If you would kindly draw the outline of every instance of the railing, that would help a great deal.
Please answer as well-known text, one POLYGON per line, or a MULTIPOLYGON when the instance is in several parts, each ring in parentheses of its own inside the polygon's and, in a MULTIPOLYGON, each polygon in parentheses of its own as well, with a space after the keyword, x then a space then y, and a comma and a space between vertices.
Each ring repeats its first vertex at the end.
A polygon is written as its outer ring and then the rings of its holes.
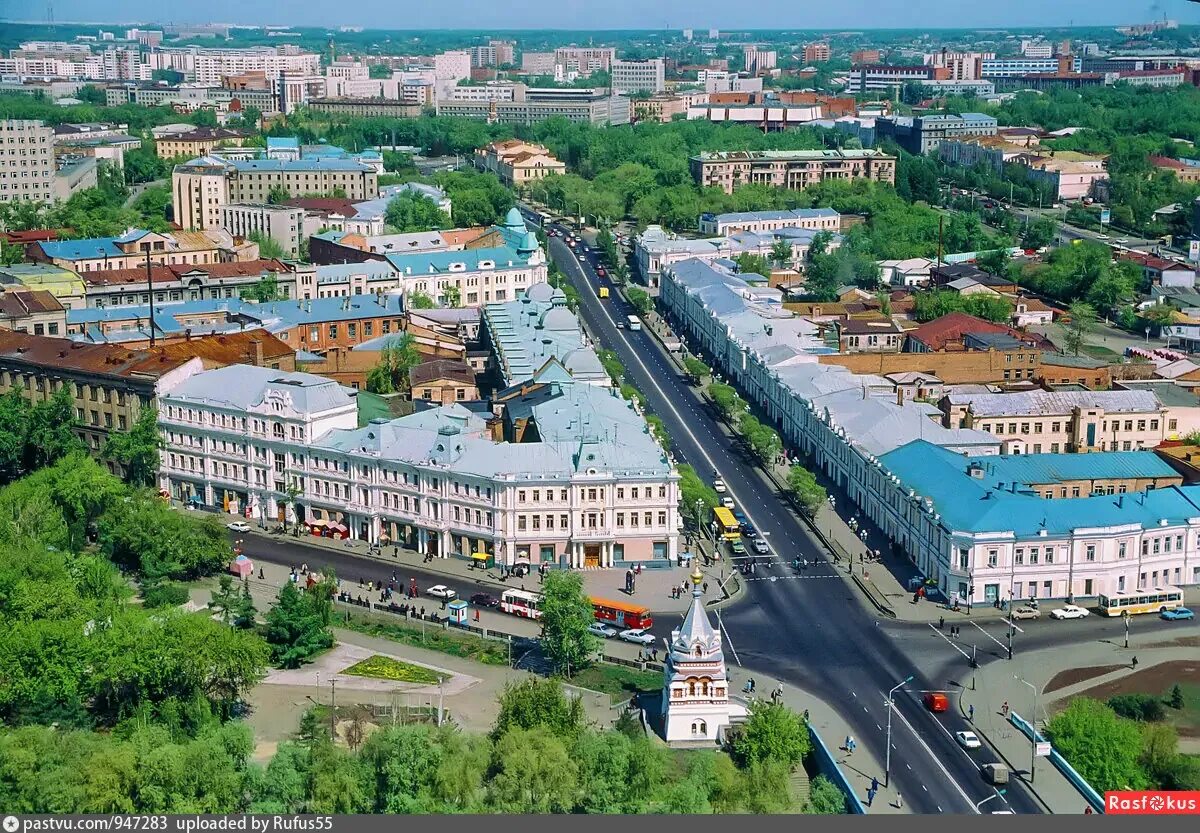
POLYGON ((866 814, 866 809, 819 734, 810 723, 808 729, 813 745, 813 756, 818 770, 842 791, 846 799, 847 808, 851 814, 866 814))
MULTIPOLYGON (((1053 766, 1070 782, 1093 809, 1099 813, 1105 813, 1104 799, 1071 765, 1058 751, 1051 747, 1049 759, 1053 766)), ((1008 721, 1033 742, 1045 742, 1046 738, 1038 732, 1029 722, 1022 718, 1014 711, 1010 711, 1008 721)))

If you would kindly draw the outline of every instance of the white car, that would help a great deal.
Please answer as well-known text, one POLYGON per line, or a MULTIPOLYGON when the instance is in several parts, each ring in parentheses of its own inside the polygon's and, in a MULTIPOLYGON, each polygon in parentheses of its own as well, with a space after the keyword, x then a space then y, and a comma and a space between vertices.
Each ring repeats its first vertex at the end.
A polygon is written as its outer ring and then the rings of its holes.
POLYGON ((718 478, 713 483, 713 490, 719 494, 725 494, 727 491, 727 487, 723 480, 718 478))
POLYGON ((608 639, 618 634, 616 629, 610 626, 600 622, 593 622, 587 629, 589 633, 604 639, 608 639))
POLYGON ((1065 605, 1064 607, 1053 610, 1050 614, 1051 618, 1060 620, 1085 618, 1090 614, 1086 609, 1075 605, 1065 605))
POLYGON ((735 504, 732 498, 726 496, 721 499, 721 506, 727 509, 731 510, 734 508, 735 504))
POLYGON ((432 597, 447 600, 452 599, 456 597, 456 591, 444 585, 439 584, 431 587, 426 590, 426 594, 432 597))
POLYGON ((246 522, 240 521, 235 521, 227 524, 227 529, 234 532, 243 533, 249 532, 250 527, 246 522))
POLYGON ((965 749, 976 749, 981 747, 981 742, 978 736, 973 731, 960 731, 955 733, 955 740, 965 749))
POLYGON ((1109 240, 1110 238, 1108 235, 1104 234, 1097 234, 1095 239, 1102 240, 1109 240))
POLYGON ((621 640, 642 645, 652 645, 656 642, 656 638, 645 629, 637 628, 639 629, 628 629, 620 632, 619 637, 621 640))
POLYGON ((756 538, 753 542, 752 547, 756 554, 764 555, 768 555, 770 551, 769 547, 765 541, 761 538, 756 538))

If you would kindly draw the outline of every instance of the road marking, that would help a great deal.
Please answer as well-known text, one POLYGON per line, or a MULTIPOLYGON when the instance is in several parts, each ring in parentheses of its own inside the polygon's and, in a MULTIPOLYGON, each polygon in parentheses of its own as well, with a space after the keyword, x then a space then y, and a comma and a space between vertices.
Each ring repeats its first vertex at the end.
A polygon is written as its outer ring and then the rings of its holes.
POLYGON ((940 805, 936 805, 936 808, 939 813, 942 813, 943 811, 940 805))
MULTIPOLYGON (((616 327, 616 322, 606 306, 600 303, 591 282, 582 268, 572 258, 570 261, 578 270, 587 289, 588 294, 600 309, 603 315, 616 331, 616 336, 622 341, 645 374, 649 382, 658 393, 663 402, 679 422, 683 430, 691 439, 710 468, 723 476, 728 484, 729 479, 709 455, 704 445, 694 433, 660 385, 627 337, 626 332, 616 327)), ((757 528, 762 526, 747 509, 742 508, 757 528)))
POLYGON ((970 656, 944 634, 932 623, 928 623, 929 627, 948 644, 961 654, 967 659, 970 660, 970 656))
POLYGON ((951 784, 971 809, 972 813, 977 814, 981 812, 960 785, 950 774, 944 765, 904 715, 901 710, 895 708, 891 709, 899 719, 909 730, 917 741, 925 751, 929 757, 943 774, 947 782, 951 784))
POLYGON ((970 623, 978 630, 989 638, 1003 649, 1007 651, 1007 646, 990 633, 974 622, 970 623))
POLYGON ((1014 623, 1016 622, 1010 618, 1005 619, 1001 620, 1017 632, 1024 633, 1024 629, 1014 623))
POLYGON ((922 790, 927 792, 927 788, 923 783, 922 786, 922 790))

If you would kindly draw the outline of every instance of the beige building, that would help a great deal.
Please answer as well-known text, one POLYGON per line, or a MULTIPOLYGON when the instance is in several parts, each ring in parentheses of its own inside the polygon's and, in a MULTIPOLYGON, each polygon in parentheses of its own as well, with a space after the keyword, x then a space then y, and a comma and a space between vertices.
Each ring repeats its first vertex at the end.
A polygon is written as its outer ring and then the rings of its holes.
POLYGON ((443 359, 421 363, 413 367, 409 372, 411 395, 414 400, 421 400, 441 405, 448 405, 458 402, 478 400, 479 395, 475 379, 475 374, 470 365, 463 361, 456 361, 443 359))
POLYGON ((505 185, 519 190, 533 181, 554 174, 566 174, 566 164, 554 158, 544 146, 525 142, 517 139, 492 143, 476 152, 483 167, 496 174, 505 185))
POLYGON ((206 155, 219 147, 242 147, 248 135, 242 132, 223 128, 213 128, 201 127, 189 132, 162 137, 156 143, 156 153, 159 158, 170 159, 183 157, 190 159, 206 155))
POLYGON ((177 264, 204 265, 230 260, 256 259, 257 244, 238 244, 225 234, 181 231, 173 233, 159 233, 138 229, 131 229, 118 237, 94 238, 59 241, 38 241, 27 246, 27 257, 37 263, 47 263, 69 269, 78 274, 93 271, 106 271, 144 267, 147 253, 152 264, 173 265, 177 264))
POLYGON ((237 237, 247 237, 254 232, 277 242, 283 249, 286 256, 293 258, 299 257, 302 242, 305 238, 304 230, 306 211, 299 207, 275 204, 232 204, 221 207, 221 226, 237 237))
POLYGON ((56 169, 54 151, 54 131, 39 120, 24 120, 2 119, 0 123, 0 202, 19 200, 53 202, 55 194, 54 190, 56 169))
POLYGON ((1178 431, 1178 420, 1190 418, 1191 413, 1177 414, 1166 408, 1152 392, 1139 390, 1097 391, 1055 391, 1036 390, 1003 394, 950 393, 939 402, 944 427, 978 429, 992 434, 1001 441, 1003 454, 1077 453, 1152 449, 1161 443, 1166 432, 1178 431))
POLYGON ((842 150, 747 151, 708 152, 690 157, 690 170, 696 182, 705 187, 717 187, 730 194, 738 187, 745 184, 760 184, 791 190, 799 190, 829 179, 849 180, 862 178, 894 184, 897 158, 873 149, 846 149, 842 150))
POLYGON ((0 294, 0 328, 38 335, 58 336, 66 334, 66 310, 51 292, 44 290, 32 290, 22 286, 5 287, 0 294))
POLYGON ((263 204, 271 201, 272 192, 283 190, 290 197, 337 194, 341 198, 354 202, 371 200, 378 196, 378 173, 368 165, 342 159, 230 161, 208 156, 175 166, 172 177, 172 201, 175 222, 187 229, 210 229, 223 227, 222 209, 227 205, 237 203, 263 204))

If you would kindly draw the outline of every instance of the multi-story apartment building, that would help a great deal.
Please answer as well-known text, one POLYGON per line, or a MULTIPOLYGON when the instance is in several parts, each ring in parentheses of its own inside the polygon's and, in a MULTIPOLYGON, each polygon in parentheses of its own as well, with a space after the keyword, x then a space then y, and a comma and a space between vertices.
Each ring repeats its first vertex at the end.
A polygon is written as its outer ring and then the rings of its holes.
POLYGON ((200 358, 174 358, 162 361, 154 354, 106 345, 89 344, 64 338, 45 337, 0 329, 0 394, 16 390, 35 403, 50 399, 62 388, 70 394, 78 426, 75 432, 95 456, 100 456, 111 431, 127 430, 136 423, 143 409, 149 407, 158 393, 202 369, 200 358))
POLYGON ((862 64, 853 66, 847 77, 845 93, 851 95, 875 91, 893 92, 908 83, 919 83, 936 78, 934 67, 927 65, 896 65, 862 64))
MULTIPOLYGON (((295 268, 272 258, 204 265, 152 265, 149 274, 144 267, 79 272, 84 285, 86 308, 102 308, 121 306, 150 305, 150 286, 153 286, 155 304, 179 303, 207 298, 215 300, 237 298, 264 279, 275 281, 279 296, 283 298, 297 297, 295 268)), ((77 328, 71 328, 70 333, 77 334, 77 328)))
POLYGON ((534 52, 522 51, 521 70, 529 76, 555 76, 557 65, 554 52, 534 52))
POLYGON ((1067 71, 1077 73, 1081 71, 1082 58, 1078 56, 1070 56, 1037 58, 1028 56, 1017 58, 989 58, 982 61, 981 68, 981 77, 994 79, 1017 78, 1027 75, 1046 73, 1058 73, 1062 67, 1065 60, 1067 71))
POLYGON ((756 45, 747 44, 743 48, 743 62, 745 72, 754 75, 764 74, 777 67, 778 61, 778 53, 774 50, 761 49, 756 45))
POLYGON ((611 86, 614 93, 656 93, 665 90, 665 63, 661 57, 643 60, 615 60, 611 62, 611 86))
POLYGON ((333 158, 303 159, 293 161, 266 159, 230 161, 207 155, 175 167, 172 176, 172 202, 175 221, 184 228, 204 229, 219 228, 222 222, 222 207, 232 203, 266 203, 275 191, 282 190, 294 197, 309 194, 330 194, 336 191, 352 202, 370 200, 378 196, 378 174, 373 167, 353 160, 333 158))
POLYGON ((703 153, 689 158, 692 176, 703 187, 718 187, 730 195, 741 184, 762 184, 792 190, 799 190, 827 179, 866 179, 894 183, 896 158, 874 149, 762 151, 735 151, 703 153))
POLYGON ((250 134, 241 131, 218 128, 201 127, 188 132, 161 137, 156 143, 156 153, 159 158, 172 159, 183 157, 191 159, 207 155, 216 148, 228 146, 241 147, 250 134))
POLYGON ((1053 43, 1039 39, 1022 39, 1020 47, 1021 55, 1026 58, 1035 59, 1045 59, 1052 58, 1054 54, 1054 48, 1053 43))
POLYGON ((427 95, 429 89, 425 84, 411 89, 411 97, 406 92, 406 97, 397 99, 377 97, 316 98, 308 101, 307 106, 314 111, 336 115, 366 117, 397 118, 411 119, 420 117, 425 106, 432 103, 432 99, 427 95))
POLYGON ((848 512, 860 511, 877 524, 897 552, 906 557, 948 597, 978 604, 1002 599, 1063 598, 1162 585, 1200 583, 1200 488, 1176 486, 1172 469, 1143 455, 1107 452, 1074 459, 1061 455, 999 456, 1001 438, 970 428, 946 428, 934 421, 940 412, 923 402, 897 401, 893 385, 881 379, 813 363, 822 349, 814 340, 815 326, 785 315, 774 290, 751 287, 719 267, 687 261, 666 271, 660 298, 676 331, 687 335, 713 367, 721 371, 780 428, 786 448, 794 449, 848 493, 848 512), (1159 488, 1140 493, 1120 493, 1153 485, 1159 488))
POLYGON ((171 264, 208 265, 228 260, 238 260, 251 253, 223 232, 204 233, 183 231, 172 233, 160 233, 137 229, 131 229, 117 237, 91 238, 55 241, 38 241, 27 245, 26 255, 32 262, 53 264, 80 273, 144 267, 148 253, 151 264, 171 264))
POLYGON ((515 85, 513 101, 457 101, 439 98, 436 111, 441 115, 481 119, 495 123, 528 125, 550 118, 562 118, 575 123, 602 125, 628 124, 631 119, 631 106, 629 97, 608 94, 607 89, 528 88, 522 93, 519 85, 515 85))
POLYGON ((549 351, 529 375, 504 377, 512 386, 497 397, 503 414, 491 425, 455 403, 394 421, 376 420, 359 429, 353 392, 324 377, 235 367, 195 376, 161 399, 160 422, 166 441, 160 485, 176 498, 251 516, 296 518, 309 525, 336 524, 352 537, 405 544, 432 556, 469 558, 473 553, 488 553, 505 565, 553 563, 566 567, 613 567, 674 560, 679 526, 677 478, 660 447, 645 430, 644 418, 601 381, 586 381, 566 369, 569 363, 586 370, 599 365, 560 294, 541 283, 522 299, 488 309, 489 340, 496 350, 529 355, 532 344, 549 351), (575 348, 560 359, 554 351, 568 343, 575 348), (293 504, 285 498, 289 486, 300 492, 293 504))
POLYGON ((700 215, 697 228, 701 234, 728 235, 739 231, 766 232, 789 228, 806 229, 836 233, 840 231, 841 214, 829 208, 804 209, 727 213, 718 215, 707 213, 700 215))
POLYGON ((611 47, 594 48, 590 47, 558 47, 554 53, 555 63, 564 67, 565 71, 578 73, 579 76, 586 77, 597 71, 610 72, 612 63, 615 59, 615 49, 611 47))
POLYGON ((959 114, 935 114, 926 116, 879 118, 875 120, 876 135, 880 139, 890 139, 912 154, 923 154, 936 151, 943 140, 976 137, 995 136, 998 128, 997 118, 981 113, 963 113, 959 114))
POLYGON ((1052 391, 1034 390, 1003 394, 950 393, 939 404, 945 426, 976 428, 992 434, 1003 443, 1003 452, 1012 454, 1067 453, 1152 449, 1162 442, 1167 432, 1178 433, 1182 424, 1196 423, 1200 407, 1179 407, 1171 409, 1163 405, 1151 390, 1080 391, 1052 391))
POLYGON ((924 63, 940 71, 936 76, 952 80, 977 80, 984 76, 983 68, 984 62, 995 58, 995 54, 988 52, 960 52, 943 49, 939 52, 924 55, 924 63))
POLYGON ((488 44, 470 47, 468 51, 470 55, 472 67, 498 67, 512 65, 515 61, 515 42, 511 41, 491 39, 488 44))
POLYGON ((252 234, 259 234, 280 244, 286 255, 292 258, 299 257, 302 245, 306 238, 305 229, 306 211, 302 208, 281 204, 262 203, 258 204, 235 203, 221 206, 221 226, 236 237, 248 237, 252 234))
POLYGON ((998 174, 1002 172, 1004 163, 1013 161, 1023 154, 1028 153, 1028 147, 1013 144, 997 136, 993 137, 985 137, 969 138, 942 139, 938 145, 938 157, 944 163, 958 167, 971 168, 982 165, 992 168, 998 174))
POLYGON ((56 170, 54 151, 54 133, 52 128, 37 120, 2 119, 0 123, 0 201, 7 202, 18 200, 54 202, 54 183, 56 170))
POLYGON ((148 53, 148 62, 152 69, 181 72, 187 80, 208 84, 219 85, 223 77, 262 71, 270 81, 278 81, 282 73, 309 75, 320 75, 320 54, 303 52, 294 46, 288 45, 279 47, 221 48, 196 46, 163 48, 148 53))
POLYGON ((492 172, 507 186, 521 191, 531 183, 552 174, 566 174, 566 165, 554 157, 546 147, 516 139, 492 143, 476 151, 477 164, 484 169, 492 172))
POLYGON ((816 42, 803 45, 803 60, 805 64, 812 64, 826 62, 831 59, 831 51, 829 42, 816 42))
POLYGON ((867 50, 856 50, 852 52, 850 58, 852 65, 868 65, 881 64, 883 60, 883 54, 881 50, 865 49, 867 50))

